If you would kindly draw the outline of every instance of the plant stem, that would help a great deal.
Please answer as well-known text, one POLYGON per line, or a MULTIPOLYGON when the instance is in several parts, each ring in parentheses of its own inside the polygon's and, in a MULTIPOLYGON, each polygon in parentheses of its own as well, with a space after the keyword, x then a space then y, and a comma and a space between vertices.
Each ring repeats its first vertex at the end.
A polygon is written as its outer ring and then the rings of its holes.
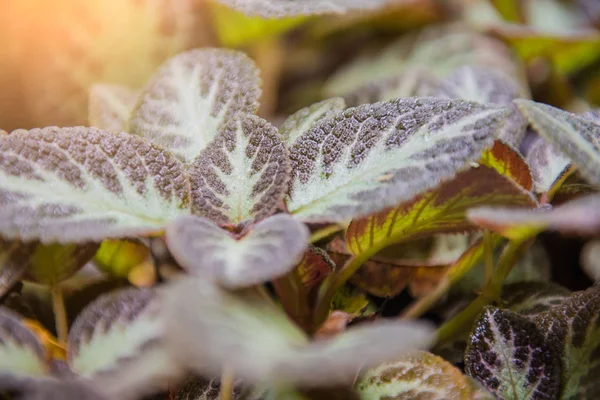
POLYGON ((251 50, 253 57, 261 72, 262 82, 262 92, 259 113, 260 116, 267 118, 272 116, 276 109, 278 96, 280 76, 282 72, 284 61, 284 49, 281 42, 281 38, 277 35, 262 39, 252 45, 251 50))
POLYGON ((494 251, 493 244, 492 233, 488 230, 484 230, 483 234, 484 254, 485 263, 484 264, 484 285, 488 284, 492 278, 494 272, 494 268, 493 251, 494 251))
POLYGON ((413 303, 402 312, 399 317, 402 319, 411 319, 418 318, 430 309, 439 299, 443 297, 450 287, 451 283, 449 279, 445 279, 439 283, 434 291, 423 297, 413 303))
POLYGON ((344 227, 337 224, 332 224, 334 225, 329 225, 323 228, 319 229, 313 233, 311 235, 310 239, 310 243, 314 243, 319 241, 343 229, 344 229, 344 227))
POLYGON ((481 294, 465 309, 440 327, 437 332, 438 344, 446 342, 453 338, 457 334, 467 329, 482 309, 487 305, 496 300, 500 296, 503 283, 505 279, 518 259, 522 254, 533 242, 533 238, 529 239, 510 241, 507 245, 490 280, 484 287, 481 294))
POLYGON ((58 339, 61 344, 66 344, 68 339, 68 322, 64 300, 62 290, 59 284, 56 284, 51 287, 51 293, 54 317, 55 317, 55 323, 58 339))
POLYGON ((219 400, 233 400, 234 380, 234 372, 227 367, 223 369, 220 381, 220 389, 219 400))

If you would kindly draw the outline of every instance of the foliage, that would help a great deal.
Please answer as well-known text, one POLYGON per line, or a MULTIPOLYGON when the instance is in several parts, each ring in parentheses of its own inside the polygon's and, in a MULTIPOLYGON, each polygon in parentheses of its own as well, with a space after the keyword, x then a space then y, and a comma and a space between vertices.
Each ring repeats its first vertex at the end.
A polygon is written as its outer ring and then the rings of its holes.
MULTIPOLYGON (((38 35, 48 62, 43 75, 33 66, 43 60, 20 49, 33 34, 32 0, 19 5, 0 5, 0 24, 17 38, 0 61, 0 68, 18 65, 32 77, 14 84, 1 73, 0 82, 24 101, 22 130, 0 131, 0 398, 159 399, 492 399, 596 399, 600 391, 595 379, 600 356, 600 276, 600 120, 593 93, 598 84, 600 19, 589 2, 552 0, 356 1, 215 0, 162 2, 114 1, 81 7, 82 21, 73 21, 74 0, 61 0, 65 8, 53 11, 41 28, 68 33, 63 50, 53 36, 38 35), (131 19, 130 36, 122 34, 122 21, 131 19), (568 250, 566 236, 577 243, 575 252, 568 250), (46 89, 57 74, 57 85, 51 94, 46 89), (47 109, 55 98, 55 116, 47 109), (22 29, 6 22, 23 21, 22 29), (114 10, 115 29, 108 27, 114 10)), ((18 119, 5 118, 3 93, 0 97, 0 124, 12 129, 18 119)))

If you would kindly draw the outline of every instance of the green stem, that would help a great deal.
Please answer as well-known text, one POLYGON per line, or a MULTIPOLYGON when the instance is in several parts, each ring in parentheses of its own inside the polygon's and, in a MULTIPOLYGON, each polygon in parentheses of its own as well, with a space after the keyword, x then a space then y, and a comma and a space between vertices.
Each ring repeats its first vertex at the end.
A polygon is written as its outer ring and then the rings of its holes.
POLYGON ((399 318, 404 319, 411 319, 418 318, 430 309, 439 299, 443 297, 445 293, 450 289, 451 283, 449 279, 443 279, 434 291, 421 298, 413 303, 408 307, 400 314, 399 318))
POLYGON ((310 243, 314 243, 319 241, 343 229, 344 229, 344 227, 337 224, 333 224, 335 225, 329 225, 323 228, 319 229, 311 234, 310 241, 310 243))
POLYGON ((438 344, 444 343, 455 337, 458 334, 466 330, 485 306, 497 300, 501 293, 502 286, 504 281, 521 255, 533 242, 533 238, 528 240, 513 240, 508 243, 489 282, 484 287, 481 294, 465 309, 440 327, 437 332, 438 344))
POLYGON ((224 368, 221 376, 220 383, 220 389, 219 400, 233 400, 234 380, 234 375, 233 371, 228 368, 224 368))
POLYGON ((51 293, 54 317, 55 317, 55 323, 57 334, 58 339, 61 344, 66 344, 68 339, 68 322, 65 304, 63 295, 62 290, 59 284, 56 284, 51 287, 51 293))
POLYGON ((494 268, 493 251, 494 251, 493 244, 492 233, 488 230, 483 231, 484 256, 485 261, 484 266, 484 285, 487 285, 492 278, 494 272, 494 268))

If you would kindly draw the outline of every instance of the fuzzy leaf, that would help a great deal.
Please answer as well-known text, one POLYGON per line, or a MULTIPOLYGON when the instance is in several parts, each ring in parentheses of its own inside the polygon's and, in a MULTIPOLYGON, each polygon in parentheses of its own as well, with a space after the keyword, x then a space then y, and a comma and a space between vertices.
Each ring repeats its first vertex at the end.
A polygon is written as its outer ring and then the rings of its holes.
POLYGON ((563 177, 567 175, 570 168, 570 160, 555 150, 552 145, 542 138, 538 138, 532 145, 527 155, 526 160, 530 167, 533 176, 535 189, 536 193, 545 193, 551 191, 559 185, 563 177))
POLYGON ((341 112, 345 109, 345 102, 342 98, 336 97, 313 104, 298 111, 286 119, 280 130, 285 139, 286 143, 291 147, 297 140, 323 119, 333 116, 341 112))
POLYGON ((276 128, 263 119, 250 115, 242 116, 225 123, 216 137, 200 154, 192 166, 190 172, 194 208, 197 213, 221 225, 232 225, 252 223, 270 216, 282 205, 289 179, 289 165, 288 152, 276 128))
POLYGON ((478 163, 493 169, 500 174, 508 178, 527 191, 533 190, 533 180, 530 169, 526 161, 516 148, 500 140, 496 140, 492 148, 485 151, 478 163))
POLYGON ((596 124, 591 120, 544 104, 526 100, 515 100, 518 106, 538 133, 560 152, 567 156, 579 170, 583 176, 593 184, 600 185, 600 124, 596 124))
POLYGON ((0 233, 6 238, 19 238, 23 240, 39 240, 43 243, 54 242, 79 243, 107 238, 150 234, 163 229, 167 222, 179 215, 189 213, 189 184, 180 162, 161 149, 137 137, 123 133, 117 134, 93 128, 50 128, 28 130, 18 130, 0 139, 0 233))
POLYGON ((559 389, 560 365, 556 356, 545 342, 542 334, 537 328, 535 323, 513 312, 492 307, 486 307, 473 329, 467 348, 465 356, 465 369, 467 374, 474 377, 499 398, 507 399, 540 400, 555 399, 559 389))
POLYGON ((302 259, 297 267, 297 273, 300 280, 308 289, 316 287, 328 276, 334 271, 335 265, 326 252, 320 248, 319 248, 310 244, 307 250, 306 250, 302 259))
POLYGON ((46 361, 46 352, 44 347, 37 338, 21 321, 18 315, 4 308, 0 308, 0 375, 6 374, 20 376, 41 377, 47 375, 49 371, 49 366, 46 361))
POLYGON ((235 120, 235 113, 253 113, 257 110, 260 93, 258 71, 252 60, 241 52, 223 49, 196 49, 179 54, 166 62, 150 80, 142 92, 139 102, 133 111, 130 123, 131 132, 151 140, 182 158, 186 162, 192 161, 199 153, 216 135, 219 129, 225 122, 235 120))
POLYGON ((509 76, 518 77, 522 74, 521 67, 516 64, 509 49, 501 42, 473 31, 462 23, 443 25, 436 25, 406 36, 391 44, 378 55, 366 54, 336 72, 327 82, 324 89, 327 96, 344 96, 352 106, 359 104, 349 98, 363 98, 365 92, 371 92, 369 102, 389 100, 393 98, 413 96, 417 94, 421 82, 429 85, 432 77, 445 77, 452 73, 455 69, 465 65, 481 66, 502 71, 509 76))
POLYGON ((131 241, 117 240, 104 240, 94 258, 95 265, 102 271, 112 277, 127 278, 132 269, 147 259, 150 254, 150 249, 142 244, 131 241))
POLYGON ((474 66, 464 66, 457 69, 442 81, 434 93, 434 97, 443 97, 469 100, 484 104, 493 104, 507 107, 510 111, 507 122, 503 128, 499 137, 511 145, 518 146, 525 135, 527 122, 525 118, 513 103, 514 99, 523 97, 521 90, 510 77, 503 73, 486 67, 474 66))
POLYGON ((401 357, 393 362, 378 366, 367 371, 355 385, 363 400, 406 399, 416 399, 439 400, 451 399, 460 400, 473 400, 474 388, 467 377, 458 369, 443 359, 428 352, 417 351, 401 357))
POLYGON ((232 292, 223 290, 206 280, 198 279, 187 279, 168 287, 164 295, 163 315, 168 331, 167 344, 179 362, 199 374, 207 376, 217 376, 225 365, 234 370, 235 376, 248 384, 267 383, 271 385, 290 384, 305 387, 332 386, 351 383, 359 369, 392 360, 408 350, 430 345, 432 339, 429 325, 414 321, 399 321, 371 324, 351 329, 333 338, 310 343, 304 333, 299 330, 279 308, 259 295, 255 290, 232 292))
MULTIPOLYGON (((193 378, 184 383, 175 395, 174 400, 218 400, 220 396, 220 381, 217 379, 193 378)), ((232 392, 234 400, 238 398, 241 392, 239 385, 236 385, 232 392)))
POLYGON ((31 254, 35 249, 36 243, 22 243, 18 241, 7 241, 0 238, 0 298, 16 284, 22 279, 30 265, 31 261, 31 254))
POLYGON ((356 255, 365 252, 377 251, 391 244, 424 237, 439 233, 463 232, 478 229, 466 217, 467 209, 483 204, 535 206, 536 202, 530 194, 493 170, 483 165, 459 174, 456 178, 429 192, 397 207, 373 215, 367 218, 355 220, 350 224, 346 232, 346 243, 349 251, 356 255))
POLYGON ((276 0, 255 0, 251 2, 243 0, 216 0, 219 2, 243 13, 249 16, 260 16, 266 18, 280 18, 294 16, 302 16, 328 14, 343 14, 355 10, 366 10, 375 9, 392 2, 389 0, 371 0, 367 2, 360 0, 310 0, 298 1, 276 0))
POLYGON ((468 218, 476 224, 486 229, 491 230, 511 239, 518 239, 533 236, 546 229, 556 230, 561 232, 591 235, 600 232, 600 194, 593 194, 578 198, 550 210, 546 208, 532 209, 495 208, 482 207, 468 211, 468 218))
POLYGON ((481 156, 483 150, 492 145, 492 140, 505 122, 505 110, 457 100, 442 100, 431 98, 411 98, 360 106, 323 120, 296 141, 291 149, 292 171, 292 181, 287 206, 291 213, 301 220, 307 222, 343 222, 351 218, 361 217, 411 199, 451 178, 481 156))
POLYGON ((163 325, 158 315, 159 309, 153 290, 130 288, 102 295, 83 310, 74 323, 69 334, 67 356, 68 361, 73 371, 83 377, 91 379, 112 398, 127 398, 127 396, 148 394, 159 388, 166 389, 170 379, 177 377, 180 373, 178 366, 174 365, 162 345, 163 325))
POLYGON ((505 285, 502 290, 502 301, 505 307, 513 311, 521 314, 534 316, 541 312, 547 311, 554 306, 562 304, 569 296, 571 292, 567 289, 559 285, 553 283, 535 282, 522 282, 505 285))
POLYGON ((584 291, 575 293, 560 304, 543 313, 536 315, 536 322, 546 337, 546 342, 553 346, 551 350, 562 359, 560 399, 580 399, 595 398, 600 389, 597 378, 598 368, 600 364, 600 320, 600 286, 596 285, 584 291))
POLYGON ((78 245, 68 244, 64 245, 58 244, 53 244, 45 245, 37 244, 31 254, 30 264, 27 270, 26 277, 39 283, 51 286, 69 278, 82 268, 86 263, 90 261, 100 246, 95 243, 89 243, 78 245))
POLYGON ((6 391, 16 395, 16 398, 23 400, 60 400, 67 399, 90 400, 109 400, 112 398, 106 396, 100 388, 96 387, 88 381, 71 376, 61 379, 52 377, 44 378, 18 378, 10 375, 6 376, 0 375, 0 392, 6 391))
POLYGON ((121 85, 105 84, 93 84, 89 90, 89 99, 88 104, 89 110, 88 119, 89 125, 109 131, 118 132, 127 132, 129 119, 138 97, 138 93, 132 89, 121 85))
POLYGON ((262 283, 286 274, 301 260, 309 241, 309 232, 307 227, 288 215, 279 213, 253 226, 245 236, 238 238, 205 219, 192 216, 181 217, 167 228, 167 242, 170 250, 177 261, 186 269, 195 274, 208 277, 229 288, 245 287, 262 283))

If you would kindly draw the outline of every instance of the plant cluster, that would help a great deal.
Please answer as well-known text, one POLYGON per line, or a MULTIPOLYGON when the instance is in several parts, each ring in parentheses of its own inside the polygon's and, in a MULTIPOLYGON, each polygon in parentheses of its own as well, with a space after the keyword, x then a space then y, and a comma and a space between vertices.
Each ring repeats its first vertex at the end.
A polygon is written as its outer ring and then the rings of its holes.
MULTIPOLYGON (((554 276, 540 235, 546 230, 586 238, 580 265, 591 280, 600 280, 600 111, 582 100, 563 109, 544 103, 525 67, 537 53, 550 54, 554 85, 569 83, 564 75, 590 62, 592 49, 600 55, 598 34, 594 29, 573 33, 568 47, 511 1, 475 2, 481 32, 460 22, 438 24, 404 35, 375 54, 359 57, 337 69, 318 90, 321 98, 278 121, 258 116, 262 74, 254 61, 241 51, 221 47, 186 50, 167 60, 140 90, 101 82, 90 87, 89 126, 36 128, 0 134, 0 395, 29 399, 389 399, 593 399, 600 395, 595 373, 600 363, 600 283, 575 292, 554 276), (386 303, 409 298, 392 316, 383 316, 386 303)), ((304 23, 307 16, 351 11, 365 2, 337 0, 294 2, 267 0, 254 2, 221 1, 250 16, 261 14, 267 24, 304 23)), ((462 22, 474 19, 474 10, 462 13, 462 22)), ((382 0, 368 5, 376 10, 391 2, 382 0)))

